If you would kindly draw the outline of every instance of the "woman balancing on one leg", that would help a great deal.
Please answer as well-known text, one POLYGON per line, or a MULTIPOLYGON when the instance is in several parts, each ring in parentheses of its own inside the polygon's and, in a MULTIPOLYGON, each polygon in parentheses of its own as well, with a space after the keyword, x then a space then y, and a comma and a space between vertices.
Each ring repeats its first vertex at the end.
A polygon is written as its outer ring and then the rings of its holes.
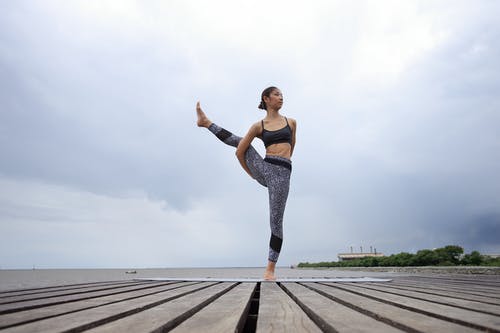
POLYGON ((264 276, 265 280, 275 280, 275 266, 279 256, 283 239, 283 217, 289 190, 290 176, 292 167, 290 159, 295 145, 296 120, 282 116, 279 112, 283 104, 283 97, 281 91, 275 87, 269 87, 262 92, 261 101, 259 108, 266 110, 267 114, 264 119, 252 125, 244 138, 239 137, 211 122, 203 112, 198 101, 197 106, 198 126, 207 128, 222 141, 227 144, 236 147, 236 155, 243 169, 253 178, 262 185, 268 188, 269 198, 271 235, 268 262, 264 276), (266 156, 264 160, 251 145, 255 137, 262 139, 266 148, 266 156))

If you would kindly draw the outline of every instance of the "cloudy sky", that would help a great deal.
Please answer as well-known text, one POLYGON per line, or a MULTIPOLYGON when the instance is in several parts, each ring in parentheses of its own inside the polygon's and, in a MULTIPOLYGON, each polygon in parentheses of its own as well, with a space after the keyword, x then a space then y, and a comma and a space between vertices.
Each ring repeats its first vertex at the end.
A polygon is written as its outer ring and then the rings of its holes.
MULTIPOLYGON (((232 148, 222 144, 209 131, 195 127, 195 104, 198 99, 212 121, 240 135, 265 115, 257 107, 262 89, 274 84, 283 90, 285 102, 282 113, 297 120, 298 128, 291 188, 284 222, 284 243, 279 265, 289 265, 304 261, 337 260, 337 253, 373 247, 386 254, 455 244, 484 253, 500 253, 500 34, 499 1, 310 1, 236 1, 232 0, 108 1, 4 1, 0 2, 0 268, 144 267, 263 266, 267 259, 269 235, 267 191, 246 175, 239 165, 232 148)), ((264 154, 262 142, 254 140, 254 146, 264 154)))

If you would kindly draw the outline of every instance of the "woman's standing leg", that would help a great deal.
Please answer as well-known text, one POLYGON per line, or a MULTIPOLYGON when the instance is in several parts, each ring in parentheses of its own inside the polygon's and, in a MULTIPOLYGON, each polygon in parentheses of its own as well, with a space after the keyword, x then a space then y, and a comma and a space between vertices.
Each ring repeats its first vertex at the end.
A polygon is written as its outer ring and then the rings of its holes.
POLYGON ((264 278, 266 279, 275 280, 274 273, 276 263, 278 260, 282 245, 283 239, 283 218, 287 200, 289 189, 291 170, 282 166, 268 164, 266 170, 266 174, 269 196, 270 222, 271 235, 269 245, 269 251, 268 264, 264 278))

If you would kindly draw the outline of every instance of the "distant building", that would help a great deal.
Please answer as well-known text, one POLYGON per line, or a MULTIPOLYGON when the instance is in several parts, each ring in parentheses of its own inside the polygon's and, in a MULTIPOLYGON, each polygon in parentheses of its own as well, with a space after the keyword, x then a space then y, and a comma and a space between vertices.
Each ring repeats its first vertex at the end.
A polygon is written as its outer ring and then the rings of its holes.
POLYGON ((376 248, 373 252, 371 246, 370 248, 370 252, 364 252, 362 251, 362 247, 360 247, 361 252, 353 252, 352 246, 351 248, 351 252, 349 253, 339 253, 338 256, 339 261, 347 261, 351 260, 360 259, 371 257, 384 257, 384 254, 376 251, 376 248))

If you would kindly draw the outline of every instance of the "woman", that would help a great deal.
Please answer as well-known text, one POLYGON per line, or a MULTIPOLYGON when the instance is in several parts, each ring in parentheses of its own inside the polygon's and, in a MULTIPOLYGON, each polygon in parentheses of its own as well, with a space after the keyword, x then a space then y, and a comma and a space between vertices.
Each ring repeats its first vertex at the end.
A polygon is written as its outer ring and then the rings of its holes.
POLYGON ((275 268, 281 249, 283 237, 283 217, 289 188, 291 169, 291 158, 295 144, 296 123, 294 119, 284 117, 279 112, 283 104, 283 95, 277 87, 268 87, 262 93, 259 108, 264 110, 268 113, 264 119, 252 125, 244 138, 239 137, 211 122, 203 112, 198 101, 196 108, 198 117, 197 126, 206 127, 222 141, 227 144, 236 147, 236 155, 242 167, 248 174, 262 185, 268 188, 269 198, 271 235, 268 262, 264 276, 264 280, 275 280, 275 268), (262 139, 266 148, 266 156, 264 160, 251 145, 255 137, 262 139))

